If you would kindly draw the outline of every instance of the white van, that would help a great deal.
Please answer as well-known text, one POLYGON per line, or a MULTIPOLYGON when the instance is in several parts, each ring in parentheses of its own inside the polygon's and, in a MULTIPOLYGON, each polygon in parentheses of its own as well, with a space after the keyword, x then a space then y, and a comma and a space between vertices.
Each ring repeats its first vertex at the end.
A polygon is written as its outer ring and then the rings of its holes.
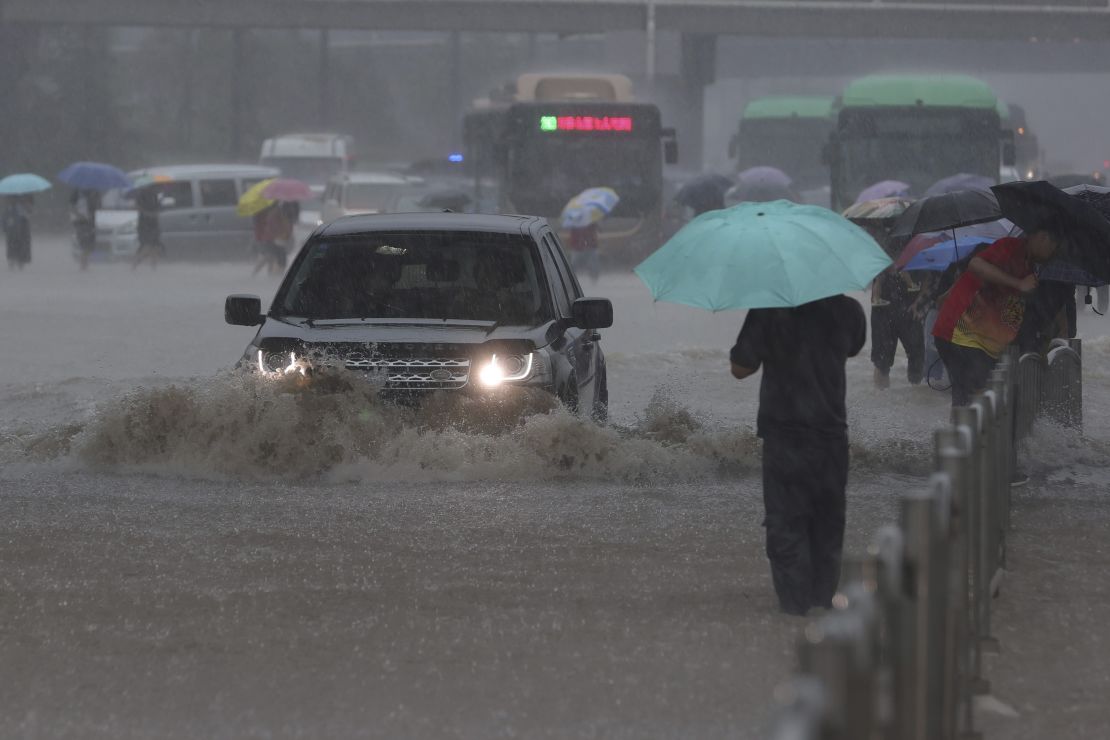
MULTIPOLYGON (((154 176, 161 181, 157 187, 162 197, 159 224, 168 259, 197 259, 238 260, 249 258, 253 235, 252 219, 237 215, 237 204, 242 193, 262 180, 278 176, 277 170, 253 165, 212 164, 151 167, 129 173, 132 180, 144 175, 154 176)), ((128 194, 120 191, 111 191, 104 197, 102 209, 97 214, 97 229, 111 231, 97 238, 106 240, 113 258, 130 258, 138 249, 137 216, 134 202, 128 194)))

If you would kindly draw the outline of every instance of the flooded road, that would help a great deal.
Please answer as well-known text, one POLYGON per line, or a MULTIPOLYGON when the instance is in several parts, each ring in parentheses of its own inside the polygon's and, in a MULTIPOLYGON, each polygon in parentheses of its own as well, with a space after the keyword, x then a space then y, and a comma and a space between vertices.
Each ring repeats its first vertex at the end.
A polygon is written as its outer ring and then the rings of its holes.
MULTIPOLYGON (((228 372, 253 332, 222 323, 223 297, 253 291, 268 301, 278 280, 249 275, 251 265, 161 265, 156 272, 102 264, 80 275, 63 241, 42 239, 26 274, 0 273, 0 563, 0 664, 4 682, 0 728, 3 737, 762 737, 775 686, 794 668, 794 645, 804 621, 777 614, 763 552, 758 447, 753 432, 759 381, 737 383, 728 375, 726 354, 743 317, 655 304, 633 275, 605 276, 594 291, 615 301, 616 325, 602 336, 609 363, 612 425, 603 429, 560 412, 532 415, 518 428, 474 423, 479 409, 454 409, 472 418, 416 419, 379 407, 358 392, 309 404, 277 388, 247 383, 228 372)), ((849 490, 847 547, 859 552, 878 525, 897 516, 897 496, 929 472, 931 431, 948 417, 947 394, 905 384, 902 357, 887 392, 873 389, 867 351, 848 366, 853 467, 849 490)), ((1039 500, 1069 475, 1092 491, 1083 505, 1104 501, 1110 403, 1110 323, 1083 315, 1088 440, 1044 432, 1030 461, 1039 500)))

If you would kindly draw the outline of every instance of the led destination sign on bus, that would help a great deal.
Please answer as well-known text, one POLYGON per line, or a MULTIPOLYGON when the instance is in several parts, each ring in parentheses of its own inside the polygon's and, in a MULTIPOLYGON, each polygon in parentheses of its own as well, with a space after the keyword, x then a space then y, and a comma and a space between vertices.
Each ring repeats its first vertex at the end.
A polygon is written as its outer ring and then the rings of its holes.
POLYGON ((565 131, 616 132, 629 133, 633 128, 633 119, 629 116, 549 116, 540 116, 540 130, 547 132, 565 131))

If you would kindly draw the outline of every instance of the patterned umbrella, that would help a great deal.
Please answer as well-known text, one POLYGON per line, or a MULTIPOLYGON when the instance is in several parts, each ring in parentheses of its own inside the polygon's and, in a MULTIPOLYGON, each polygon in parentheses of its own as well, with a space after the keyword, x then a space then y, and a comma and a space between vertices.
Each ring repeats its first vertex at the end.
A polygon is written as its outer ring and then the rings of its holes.
POLYGON ((857 204, 878 199, 895 198, 904 198, 908 196, 910 191, 911 186, 907 183, 895 180, 885 180, 867 187, 860 193, 855 202, 857 204))
POLYGON ((562 211, 562 225, 563 229, 583 228, 600 221, 610 214, 619 202, 621 197, 611 188, 605 187, 597 187, 584 190, 568 202, 562 211))
POLYGON ((864 201, 854 204, 844 211, 842 215, 853 222, 886 221, 899 217, 914 201, 908 198, 890 197, 864 201))

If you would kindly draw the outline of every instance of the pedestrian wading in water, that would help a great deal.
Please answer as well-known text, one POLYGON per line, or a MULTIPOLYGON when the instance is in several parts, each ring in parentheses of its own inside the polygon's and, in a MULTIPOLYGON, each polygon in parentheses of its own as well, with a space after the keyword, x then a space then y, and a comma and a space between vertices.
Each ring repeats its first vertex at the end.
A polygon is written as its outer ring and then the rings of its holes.
POLYGON ((1017 338, 1025 314, 1025 299, 1037 289, 1038 282, 1033 270, 1034 264, 1048 261, 1055 255, 1062 241, 1062 229, 1050 226, 1036 230, 1024 237, 1009 237, 998 240, 971 260, 968 267, 942 301, 933 333, 939 354, 951 376, 952 406, 966 406, 976 394, 986 387, 991 371, 1006 347, 1017 338))
POLYGON ((765 509, 766 549, 780 606, 787 614, 804 615, 812 607, 829 608, 839 582, 845 521, 848 450, 845 360, 860 353, 866 340, 866 319, 860 304, 847 296, 833 296, 793 308, 751 309, 730 355, 732 375, 741 380, 763 369, 756 431, 763 441, 763 492, 765 509))

